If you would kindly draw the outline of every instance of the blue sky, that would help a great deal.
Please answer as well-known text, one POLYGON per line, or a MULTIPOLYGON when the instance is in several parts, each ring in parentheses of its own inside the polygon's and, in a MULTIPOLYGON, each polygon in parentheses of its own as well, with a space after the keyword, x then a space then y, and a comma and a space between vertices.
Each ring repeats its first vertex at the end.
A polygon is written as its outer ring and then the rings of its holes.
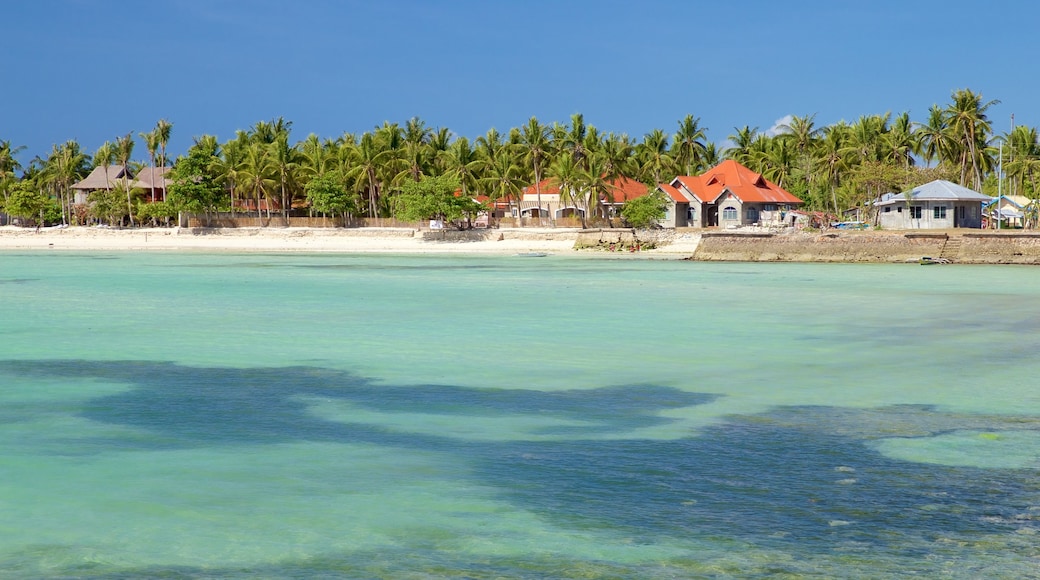
MULTIPOLYGON (((103 141, 150 130, 161 117, 173 122, 170 155, 183 154, 194 135, 215 134, 223 141, 256 122, 281 116, 293 122, 292 140, 368 130, 387 121, 402 123, 413 116, 473 139, 493 126, 504 131, 536 115, 542 122, 565 121, 577 111, 602 131, 623 132, 638 138, 657 127, 671 132, 687 113, 700 118, 710 140, 720 143, 743 124, 766 130, 787 115, 815 115, 820 126, 876 113, 909 111, 914 121, 924 121, 931 104, 946 105, 953 90, 966 87, 1002 102, 989 110, 996 131, 1008 131, 1012 112, 1017 124, 1040 125, 1040 79, 1035 38, 1040 10, 1034 2, 908 0, 867 2, 642 0, 636 1, 238 0, 35 0, 9 3, 0 15, 0 38, 6 54, 0 75, 0 139, 26 146, 20 161, 48 153, 52 145, 74 138, 91 154, 103 141)), ((144 161, 148 153, 139 140, 134 156, 144 161)))

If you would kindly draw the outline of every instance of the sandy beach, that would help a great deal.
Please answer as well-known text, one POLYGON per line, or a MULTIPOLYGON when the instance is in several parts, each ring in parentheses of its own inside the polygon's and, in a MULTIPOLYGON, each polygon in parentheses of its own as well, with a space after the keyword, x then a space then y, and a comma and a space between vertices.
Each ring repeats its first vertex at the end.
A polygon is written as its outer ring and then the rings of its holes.
MULTIPOLYGON (((496 229, 461 237, 452 232, 429 232, 406 228, 249 228, 215 229, 162 228, 116 229, 89 227, 44 228, 40 230, 10 226, 0 227, 0 251, 22 250, 79 251, 209 251, 232 252, 331 252, 354 253, 442 253, 517 254, 533 252, 556 254, 585 254, 610 255, 604 252, 575 250, 574 245, 579 233, 576 229, 496 229)), ((695 240, 678 241, 660 248, 638 253, 642 255, 680 256, 692 254, 696 246, 695 240)))

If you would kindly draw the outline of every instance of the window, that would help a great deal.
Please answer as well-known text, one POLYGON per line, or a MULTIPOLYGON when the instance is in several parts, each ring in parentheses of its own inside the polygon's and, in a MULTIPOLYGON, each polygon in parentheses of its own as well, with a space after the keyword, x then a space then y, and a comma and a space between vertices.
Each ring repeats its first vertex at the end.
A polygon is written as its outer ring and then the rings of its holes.
POLYGON ((947 206, 937 206, 933 208, 933 219, 940 220, 938 219, 945 220, 947 217, 947 206))
POLYGON ((910 219, 922 219, 922 206, 910 206, 910 219))
POLYGON ((965 217, 965 206, 959 206, 958 208, 959 214, 959 218, 963 220, 965 217))
POLYGON ((897 213, 902 213, 904 207, 900 206, 898 207, 897 208, 897 213))
POLYGON ((777 211, 777 205, 775 204, 765 204, 762 211, 771 212, 777 211))
POLYGON ((753 223, 758 221, 758 210, 753 207, 749 207, 746 211, 747 217, 747 221, 753 223))
POLYGON ((884 213, 888 213, 891 211, 891 207, 889 206, 885 206, 883 211, 884 213))
POLYGON ((736 207, 727 207, 723 209, 723 219, 726 220, 736 221, 738 218, 738 213, 736 207))

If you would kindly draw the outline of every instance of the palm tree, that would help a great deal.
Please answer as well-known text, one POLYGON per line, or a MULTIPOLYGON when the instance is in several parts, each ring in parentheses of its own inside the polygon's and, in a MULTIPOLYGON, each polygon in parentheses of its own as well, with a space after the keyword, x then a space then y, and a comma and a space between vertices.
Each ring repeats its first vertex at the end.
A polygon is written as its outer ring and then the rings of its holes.
POLYGON ((837 189, 841 182, 842 176, 849 168, 848 153, 848 143, 851 130, 848 124, 843 121, 837 124, 829 126, 823 129, 818 151, 824 179, 829 186, 833 210, 836 215, 839 211, 837 197, 837 189))
POLYGON ((233 218, 236 210, 236 193, 245 185, 242 178, 242 174, 247 149, 250 147, 248 134, 243 131, 239 130, 235 138, 224 143, 220 150, 220 154, 213 162, 213 170, 221 181, 227 186, 230 199, 230 209, 233 218))
POLYGON ((539 214, 539 225, 542 225, 542 215, 543 209, 541 197, 541 184, 545 161, 550 153, 551 144, 549 140, 550 128, 541 124, 533 115, 520 130, 520 143, 523 153, 524 160, 531 166, 533 173, 533 178, 539 214))
POLYGON ((433 134, 433 130, 426 126, 425 122, 418 117, 413 117, 406 122, 404 130, 404 139, 406 143, 410 143, 415 145, 424 144, 428 144, 433 134))
POLYGON ((553 183, 559 188, 561 205, 569 203, 575 208, 581 211, 581 218, 582 226, 587 228, 587 210, 581 207, 582 199, 577 190, 581 182, 581 167, 571 152, 565 150, 560 152, 549 166, 548 173, 553 183))
POLYGON ((380 182, 379 177, 384 165, 395 153, 387 147, 371 132, 366 132, 362 136, 357 146, 352 148, 353 165, 347 175, 357 186, 367 188, 367 195, 369 207, 369 217, 374 219, 377 215, 380 182))
POLYGON ((645 135, 643 142, 636 147, 640 168, 640 173, 644 182, 661 183, 664 175, 674 175, 676 168, 676 163, 669 150, 668 145, 669 135, 660 129, 654 129, 653 131, 645 135))
POLYGON ((679 123, 679 127, 673 139, 672 156, 685 175, 691 175, 700 163, 707 147, 704 142, 706 138, 705 129, 699 126, 700 119, 688 114, 679 123))
POLYGON ((884 139, 889 151, 888 157, 891 161, 900 165, 907 171, 915 164, 914 154, 920 153, 921 148, 919 139, 914 130, 914 126, 907 111, 897 115, 884 139))
POLYGON ((26 148, 23 146, 13 147, 9 140, 0 141, 0 191, 3 195, 3 200, 6 201, 8 196, 8 184, 15 179, 15 171, 22 167, 15 157, 15 156, 26 148))
POLYGON ((726 149, 725 154, 726 158, 734 160, 746 166, 750 164, 752 157, 752 149, 756 140, 759 136, 758 127, 752 128, 746 125, 742 128, 733 127, 736 133, 729 135, 727 139, 734 145, 726 149))
POLYGON ((755 151, 755 160, 758 167, 757 171, 770 180, 776 183, 779 187, 784 188, 792 175, 795 164, 795 151, 792 140, 780 138, 778 137, 763 139, 764 149, 755 151))
POLYGON ((123 168, 123 188, 126 192, 127 198, 127 208, 131 227, 135 226, 133 215, 132 196, 132 189, 129 185, 129 180, 130 162, 135 143, 131 132, 122 137, 117 138, 115 146, 116 155, 116 159, 123 168))
POLYGON ((475 147, 478 153, 487 161, 489 165, 494 164, 501 153, 506 150, 508 146, 502 134, 496 128, 492 128, 487 131, 485 135, 478 137, 475 141, 475 147))
POLYGON ((610 133, 605 137, 597 154, 603 161, 604 167, 603 177, 612 183, 623 177, 631 178, 637 173, 637 169, 634 156, 636 148, 635 144, 626 134, 619 134, 610 133))
POLYGON ((495 160, 486 167, 486 175, 482 180, 482 188, 493 201, 504 200, 514 200, 518 208, 520 207, 521 192, 524 185, 523 172, 515 156, 501 153, 495 160))
POLYGON ((919 145, 919 151, 927 162, 953 160, 955 145, 951 135, 945 111, 934 104, 929 110, 929 117, 927 122, 923 124, 916 124, 914 132, 919 145))
POLYGON ((1037 188, 1036 176, 1040 171, 1040 137, 1036 128, 1021 125, 1016 127, 1005 137, 1008 144, 1006 169, 1010 182, 1011 192, 1026 191, 1024 179, 1029 178, 1033 198, 1040 192, 1037 188))
POLYGON ((487 163, 471 145, 467 137, 459 137, 449 146, 448 150, 439 155, 438 159, 441 163, 445 173, 455 174, 459 180, 463 195, 468 196, 475 190, 479 189, 478 179, 487 163))
MULTIPOLYGON (((250 143, 245 152, 243 162, 239 173, 239 177, 246 188, 253 193, 259 218, 260 214, 261 201, 270 198, 278 182, 276 165, 272 158, 270 148, 263 143, 250 143)), ((267 203, 267 219, 270 220, 270 204, 267 203)))
POLYGON ((88 158, 81 150, 79 143, 74 140, 70 140, 60 146, 53 146, 51 154, 45 162, 41 176, 44 182, 53 184, 61 201, 63 225, 69 223, 72 218, 72 197, 70 193, 70 186, 86 174, 88 158))
POLYGON ((582 113, 576 113, 571 116, 571 123, 562 133, 559 138, 561 149, 569 151, 579 165, 584 167, 584 161, 588 153, 586 146, 586 139, 588 136, 590 126, 586 125, 582 113))
POLYGON ((274 163, 276 178, 279 185, 280 203, 285 224, 289 225, 289 213, 292 207, 292 202, 297 185, 297 173, 299 166, 299 151, 294 147, 290 147, 288 143, 288 132, 281 132, 276 137, 274 142, 270 144, 271 152, 271 158, 274 163))
POLYGON ((611 217, 602 208, 602 202, 606 201, 613 204, 614 200, 614 186, 605 176, 607 167, 605 158, 600 155, 591 155, 587 160, 587 167, 581 170, 577 190, 583 199, 583 204, 587 211, 598 217, 607 218, 611 217))
POLYGON ((154 130, 157 136, 158 143, 160 152, 159 157, 159 161, 161 173, 165 174, 166 162, 167 162, 166 149, 171 137, 172 127, 171 123, 164 119, 159 119, 154 130))
POLYGON ((142 132, 138 134, 144 141, 149 154, 150 167, 152 171, 153 178, 151 181, 151 202, 155 202, 154 170, 156 165, 156 157, 159 146, 159 137, 157 129, 146 133, 142 132))
POLYGON ((977 94, 968 89, 962 89, 954 92, 952 96, 953 102, 945 109, 947 122, 958 145, 959 151, 958 164, 960 168, 961 185, 968 185, 969 175, 976 190, 981 189, 986 162, 983 158, 991 129, 986 112, 991 105, 999 104, 999 100, 993 100, 983 103, 981 94, 977 94))
POLYGON ((723 159, 723 152, 720 151, 714 141, 706 143, 704 152, 702 153, 701 164, 698 168, 698 171, 705 171, 721 163, 723 159))
POLYGON ((813 160, 812 153, 818 141, 819 130, 815 126, 815 114, 802 117, 795 116, 788 122, 780 125, 780 138, 791 141, 801 178, 805 181, 806 190, 811 196, 813 189, 813 169, 812 164, 813 160))

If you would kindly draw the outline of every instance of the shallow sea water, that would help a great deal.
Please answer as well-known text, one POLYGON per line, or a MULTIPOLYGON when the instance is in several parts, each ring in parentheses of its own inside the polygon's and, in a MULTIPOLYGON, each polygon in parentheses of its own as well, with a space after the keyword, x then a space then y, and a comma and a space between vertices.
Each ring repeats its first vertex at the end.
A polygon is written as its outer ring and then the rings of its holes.
POLYGON ((1040 578, 1040 270, 1026 267, 708 263, 575 257, 69 253, 0 253, 0 576, 7 578, 244 577, 477 578, 897 577, 1040 578))

